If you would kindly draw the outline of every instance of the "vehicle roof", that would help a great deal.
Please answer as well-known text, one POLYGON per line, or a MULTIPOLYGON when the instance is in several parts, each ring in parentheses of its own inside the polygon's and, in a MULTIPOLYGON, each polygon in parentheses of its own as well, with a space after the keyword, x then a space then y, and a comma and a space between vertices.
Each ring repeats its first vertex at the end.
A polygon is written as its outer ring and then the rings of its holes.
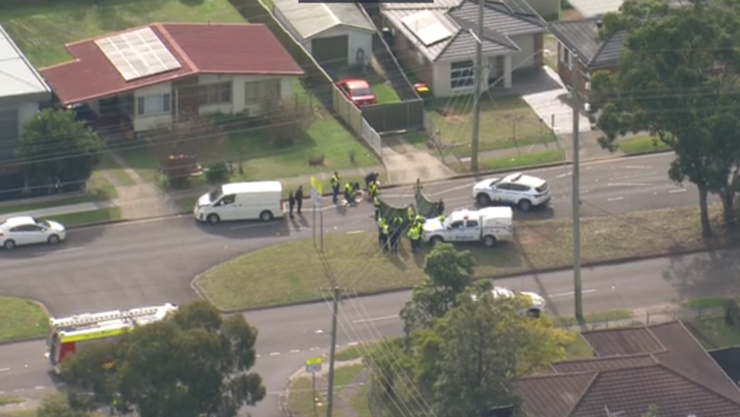
POLYGON ((345 79, 338 82, 340 84, 346 84, 350 89, 363 88, 369 88, 369 84, 367 81, 360 79, 345 79))
POLYGON ((282 193, 282 184, 278 181, 259 181, 257 182, 251 182, 229 183, 222 185, 222 191, 224 195, 232 194, 249 193, 272 192, 277 192, 282 193))
POLYGON ((454 221, 463 220, 470 218, 479 218, 483 216, 507 219, 513 219, 513 210, 509 207, 501 206, 503 207, 495 207, 487 207, 482 209, 476 210, 460 209, 462 210, 453 211, 448 217, 454 221))
POLYGON ((36 222, 34 218, 30 216, 22 216, 18 217, 14 217, 5 219, 2 223, 3 226, 9 227, 13 227, 21 225, 36 224, 36 222))
POLYGON ((532 187, 538 187, 544 184, 546 181, 540 178, 528 175, 521 173, 515 173, 508 175, 502 179, 502 182, 511 183, 515 183, 524 185, 532 187))

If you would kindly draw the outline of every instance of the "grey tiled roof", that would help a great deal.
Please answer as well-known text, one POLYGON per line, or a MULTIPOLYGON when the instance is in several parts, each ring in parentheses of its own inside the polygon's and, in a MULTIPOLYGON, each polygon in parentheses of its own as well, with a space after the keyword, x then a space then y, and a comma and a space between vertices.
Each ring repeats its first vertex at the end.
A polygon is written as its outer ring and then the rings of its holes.
POLYGON ((624 39, 624 33, 618 33, 602 42, 597 40, 598 33, 597 18, 591 18, 573 21, 566 21, 554 22, 549 25, 550 32, 570 50, 577 54, 582 62, 589 68, 602 68, 612 66, 617 64, 622 50, 624 39))
MULTIPOLYGON (((417 49, 428 59, 433 62, 439 60, 454 60, 474 56, 476 47, 476 41, 469 31, 477 27, 478 6, 476 2, 464 1, 457 6, 451 8, 446 6, 457 0, 439 0, 435 2, 435 8, 430 8, 428 3, 426 8, 401 8, 402 3, 391 3, 383 6, 382 13, 407 38, 416 45, 417 49), (402 19, 421 11, 423 9, 432 11, 450 29, 453 34, 451 38, 428 47, 419 42, 415 35, 403 24, 402 19)), ((545 24, 538 17, 518 14, 502 2, 487 2, 484 17, 484 33, 483 54, 489 56, 500 55, 521 50, 510 38, 511 36, 540 33, 544 33, 546 29, 545 24)))
POLYGON ((661 416, 678 417, 694 414, 698 416, 727 417, 740 417, 740 390, 679 321, 647 327, 584 332, 583 336, 593 349, 597 358, 552 364, 557 374, 527 378, 517 381, 517 390, 523 400, 525 411, 530 417, 589 417, 604 415, 605 407, 611 412, 627 416, 640 416, 653 404, 659 408, 661 416))
POLYGON ((295 29, 303 40, 307 40, 321 33, 338 26, 344 26, 357 29, 362 31, 374 33, 376 29, 374 25, 359 8, 355 3, 300 3, 296 0, 273 0, 273 5, 295 29))

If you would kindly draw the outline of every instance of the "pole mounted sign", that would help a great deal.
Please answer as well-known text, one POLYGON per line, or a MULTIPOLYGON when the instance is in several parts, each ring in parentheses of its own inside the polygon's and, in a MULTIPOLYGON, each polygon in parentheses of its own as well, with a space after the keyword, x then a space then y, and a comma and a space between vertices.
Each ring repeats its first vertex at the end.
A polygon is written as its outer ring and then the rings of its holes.
POLYGON ((310 373, 312 374, 316 373, 321 372, 322 368, 323 359, 320 357, 314 357, 316 358, 311 358, 307 359, 305 364, 306 366, 306 373, 310 373))
POLYGON ((321 181, 312 176, 311 179, 311 190, 312 202, 314 206, 319 208, 321 207, 323 191, 323 185, 321 181))

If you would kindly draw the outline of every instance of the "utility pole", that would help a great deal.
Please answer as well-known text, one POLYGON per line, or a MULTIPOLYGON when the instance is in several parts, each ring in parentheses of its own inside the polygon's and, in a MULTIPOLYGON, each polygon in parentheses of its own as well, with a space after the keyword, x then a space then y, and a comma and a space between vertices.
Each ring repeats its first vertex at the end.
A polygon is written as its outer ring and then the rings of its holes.
POLYGON ((332 417, 334 381, 335 359, 335 355, 337 336, 337 323, 339 304, 341 293, 339 287, 335 286, 332 290, 333 298, 333 313, 332 318, 331 341, 330 352, 329 375, 328 387, 327 404, 327 417, 332 417))
POLYGON ((476 46, 476 57, 474 71, 475 78, 474 83, 474 95, 473 99, 474 109, 474 114, 472 134, 471 153, 471 171, 478 171, 478 165, 479 142, 480 130, 480 93, 483 75, 482 42, 483 39, 485 0, 478 0, 478 18, 476 46))
POLYGON ((573 67, 572 74, 573 88, 572 92, 573 106, 573 164, 572 187, 573 247, 574 294, 575 296, 575 315, 577 320, 583 320, 583 307, 581 273, 581 244, 580 221, 581 221, 580 210, 580 140, 579 136, 580 100, 579 94, 580 72, 577 55, 573 54, 572 57, 573 67))

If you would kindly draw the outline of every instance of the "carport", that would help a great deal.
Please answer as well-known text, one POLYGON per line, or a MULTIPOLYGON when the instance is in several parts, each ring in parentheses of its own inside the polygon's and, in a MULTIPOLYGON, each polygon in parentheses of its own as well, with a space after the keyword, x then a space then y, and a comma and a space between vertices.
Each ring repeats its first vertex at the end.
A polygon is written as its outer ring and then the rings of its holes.
POLYGON ((355 3, 300 3, 295 0, 273 0, 273 12, 276 19, 316 60, 322 67, 334 69, 363 65, 368 63, 372 52, 372 37, 377 32, 373 24, 355 3))

